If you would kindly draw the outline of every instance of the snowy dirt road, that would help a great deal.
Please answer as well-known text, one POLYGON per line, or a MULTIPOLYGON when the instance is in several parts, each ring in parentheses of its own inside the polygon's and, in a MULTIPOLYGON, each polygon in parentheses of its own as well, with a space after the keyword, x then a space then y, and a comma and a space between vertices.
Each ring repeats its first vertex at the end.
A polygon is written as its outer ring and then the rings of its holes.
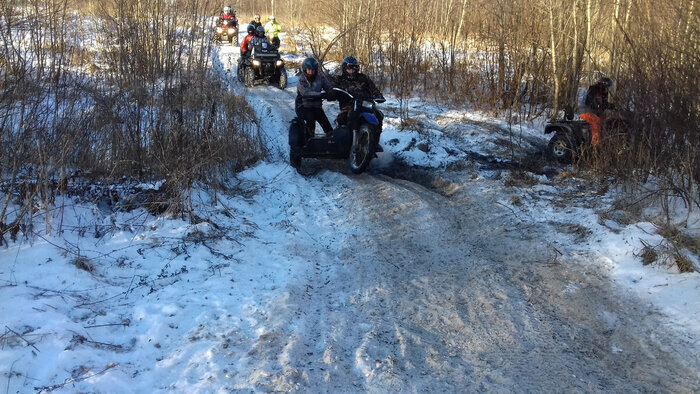
MULTIPOLYGON (((468 172, 420 171, 394 163, 386 167, 375 165, 367 174, 351 175, 343 162, 313 161, 305 163, 305 170, 314 174, 302 179, 308 193, 320 201, 319 206, 306 206, 306 215, 325 214, 326 232, 337 236, 318 238, 306 233, 314 241, 294 252, 312 265, 301 282, 290 284, 269 315, 274 317, 255 347, 256 365, 267 372, 253 378, 256 387, 269 391, 297 389, 315 392, 436 392, 511 391, 535 392, 568 391, 644 392, 651 391, 691 392, 700 387, 697 356, 692 352, 692 339, 678 335, 652 307, 614 288, 597 266, 568 262, 533 223, 497 201, 499 197, 491 184, 472 181, 468 172)), ((269 138, 280 162, 285 160, 287 122, 291 120, 295 82, 285 91, 266 86, 247 90, 246 95, 257 110, 264 128, 280 134, 269 138)))

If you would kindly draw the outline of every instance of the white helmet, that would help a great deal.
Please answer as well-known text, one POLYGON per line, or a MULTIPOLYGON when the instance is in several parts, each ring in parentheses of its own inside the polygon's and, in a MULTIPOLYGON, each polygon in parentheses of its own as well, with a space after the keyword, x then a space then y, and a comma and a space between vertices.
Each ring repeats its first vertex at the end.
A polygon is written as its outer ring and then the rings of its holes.
POLYGON ((275 21, 275 19, 274 15, 270 15, 269 18, 269 20, 274 21, 275 21))
POLYGON ((231 12, 231 7, 229 6, 225 6, 223 9, 223 13, 226 14, 230 14, 231 12))

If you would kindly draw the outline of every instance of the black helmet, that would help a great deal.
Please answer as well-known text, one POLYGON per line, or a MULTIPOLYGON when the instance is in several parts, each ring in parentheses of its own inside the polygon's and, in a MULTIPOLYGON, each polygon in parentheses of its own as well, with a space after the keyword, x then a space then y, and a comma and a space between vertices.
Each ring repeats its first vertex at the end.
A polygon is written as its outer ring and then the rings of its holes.
POLYGON ((255 26, 253 24, 249 24, 247 27, 247 30, 248 34, 255 34, 256 28, 255 30, 255 26))
POLYGON ((313 81, 318 71, 319 65, 318 61, 312 57, 307 57, 302 63, 301 70, 305 77, 311 81, 313 81))
POLYGON ((359 72, 360 68, 359 61, 353 56, 348 56, 343 59, 342 68, 342 74, 345 75, 353 76, 357 74, 359 72), (347 69, 353 69, 355 73, 348 73, 347 69))
POLYGON ((599 85, 600 84, 604 84, 608 89, 613 87, 613 82, 611 78, 607 77, 603 77, 598 80, 599 85))
POLYGON ((265 31, 264 27, 260 26, 259 25, 256 29, 256 35, 259 37, 264 37, 265 35, 265 31))

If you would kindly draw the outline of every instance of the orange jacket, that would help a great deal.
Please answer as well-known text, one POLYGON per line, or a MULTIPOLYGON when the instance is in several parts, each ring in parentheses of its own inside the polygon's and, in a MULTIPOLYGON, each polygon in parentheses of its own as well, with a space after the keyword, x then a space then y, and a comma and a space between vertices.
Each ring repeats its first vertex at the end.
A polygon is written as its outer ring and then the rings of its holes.
POLYGON ((245 54, 247 52, 248 48, 248 44, 253 37, 255 37, 255 35, 253 35, 249 34, 245 36, 241 43, 240 47, 240 51, 241 55, 245 54))

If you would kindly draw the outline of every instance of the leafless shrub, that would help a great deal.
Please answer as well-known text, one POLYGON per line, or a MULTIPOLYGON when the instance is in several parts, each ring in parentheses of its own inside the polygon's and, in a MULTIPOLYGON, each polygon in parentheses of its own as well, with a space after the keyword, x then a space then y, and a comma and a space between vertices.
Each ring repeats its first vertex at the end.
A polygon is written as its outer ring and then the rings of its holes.
POLYGON ((118 0, 104 2, 31 0, 0 0, 0 82, 0 173, 2 177, 0 216, 0 241, 5 240, 5 234, 30 233, 37 209, 45 210, 46 230, 51 231, 49 210, 55 196, 74 173, 81 172, 106 182, 126 176, 142 179, 165 179, 168 209, 176 211, 187 207, 180 201, 195 181, 209 181, 221 175, 237 171, 264 155, 254 116, 244 99, 229 92, 211 72, 206 50, 209 30, 208 19, 216 9, 210 1, 176 1, 165 7, 157 0, 137 2, 118 0), (96 35, 99 46, 90 44, 96 35))

